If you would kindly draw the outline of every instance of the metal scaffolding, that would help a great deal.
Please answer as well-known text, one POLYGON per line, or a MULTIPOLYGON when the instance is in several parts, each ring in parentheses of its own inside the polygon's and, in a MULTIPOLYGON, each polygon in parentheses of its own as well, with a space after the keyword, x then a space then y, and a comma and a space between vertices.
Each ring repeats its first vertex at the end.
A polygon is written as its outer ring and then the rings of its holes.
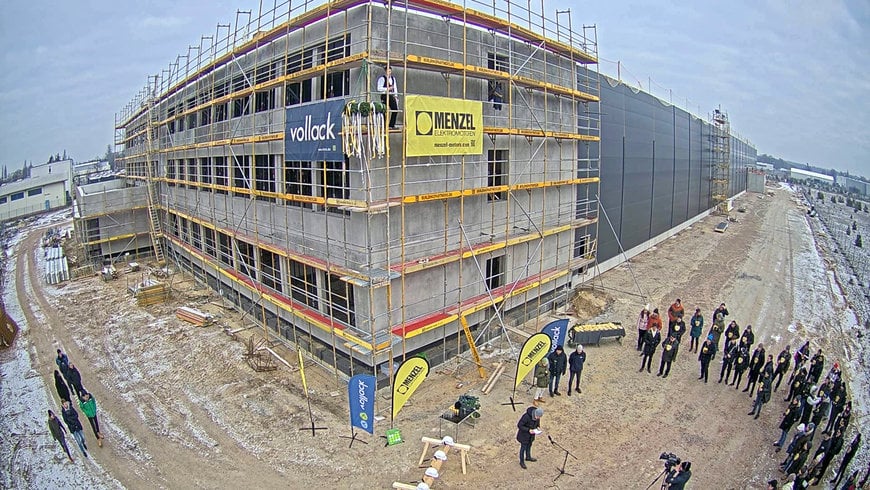
POLYGON ((451 3, 440 0, 389 2, 339 0, 330 2, 277 3, 256 13, 237 11, 235 25, 221 24, 162 72, 116 116, 116 143, 122 148, 128 186, 155 185, 156 194, 148 193, 148 208, 161 211, 151 231, 155 245, 164 237, 167 257, 254 316, 267 336, 288 341, 345 376, 364 371, 388 378, 393 360, 423 352, 438 364, 463 352, 465 338, 470 346, 502 334, 509 323, 535 317, 565 301, 573 280, 595 263, 598 209, 599 86, 595 27, 572 30, 570 10, 557 12, 553 20, 544 16, 544 6, 505 1, 451 3), (342 133, 365 147, 340 161, 289 161, 285 156, 285 115, 289 108, 341 98, 352 104, 381 101, 375 82, 387 64, 398 72, 402 96, 419 95, 482 103, 484 147, 478 155, 409 157, 404 110, 398 107, 403 127, 384 131, 369 118, 342 133))
POLYGON ((730 211, 729 206, 729 198, 731 167, 731 139, 730 124, 727 114, 719 109, 715 109, 710 119, 711 127, 711 148, 712 152, 711 185, 712 198, 717 209, 720 213, 726 214, 730 211))

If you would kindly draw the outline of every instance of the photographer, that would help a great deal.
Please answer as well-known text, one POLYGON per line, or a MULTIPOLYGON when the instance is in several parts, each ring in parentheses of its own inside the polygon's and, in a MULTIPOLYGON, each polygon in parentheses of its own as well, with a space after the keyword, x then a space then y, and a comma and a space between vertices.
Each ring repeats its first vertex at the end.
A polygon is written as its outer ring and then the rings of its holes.
POLYGON ((665 479, 665 483, 668 484, 668 489, 673 490, 683 490, 687 482, 691 477, 691 462, 685 461, 673 468, 665 479))

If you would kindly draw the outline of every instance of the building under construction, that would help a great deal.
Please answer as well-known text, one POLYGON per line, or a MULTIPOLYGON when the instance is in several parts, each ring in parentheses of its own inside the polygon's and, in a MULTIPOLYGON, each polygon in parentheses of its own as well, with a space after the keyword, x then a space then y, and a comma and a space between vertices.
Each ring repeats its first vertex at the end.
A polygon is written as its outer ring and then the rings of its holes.
MULTIPOLYGON (((127 174, 114 190, 101 183, 78 188, 77 231, 93 261, 144 251, 188 271, 260 322, 273 338, 292 343, 343 374, 366 372, 387 378, 391 361, 422 352, 436 365, 514 325, 565 303, 573 287, 597 272, 599 230, 614 261, 624 248, 639 246, 709 212, 714 205, 711 124, 698 121, 699 133, 677 129, 640 132, 636 122, 659 116, 633 109, 638 98, 658 99, 616 83, 604 85, 613 103, 612 145, 600 119, 609 115, 597 68, 597 35, 594 27, 573 27, 569 10, 544 15, 544 7, 510 1, 449 3, 441 0, 411 0, 400 3, 342 0, 325 3, 282 4, 266 12, 237 12, 235 26, 222 25, 159 74, 116 116, 116 140, 127 174), (662 147, 683 147, 685 137, 700 141, 690 152, 671 151, 670 180, 685 180, 697 200, 676 213, 676 185, 650 187, 664 170, 662 147), (642 148, 663 135, 672 140, 647 156, 642 148), (385 69, 391 66, 397 103, 391 101, 385 69), (600 208, 613 216, 599 229, 599 194, 606 189, 600 208), (650 191, 651 206, 634 206, 632 202, 650 191), (633 215, 645 215, 648 226, 635 228, 633 215), (612 158, 606 170, 599 162, 599 150, 612 158), (621 178, 608 181, 599 182, 607 170, 621 178), (668 219, 662 222, 664 196, 668 201, 668 219)), ((730 195, 740 193, 739 166, 733 166, 730 195)), ((683 111, 670 107, 674 126, 683 111)))
MULTIPOLYGON (((388 373, 389 361, 422 352, 436 365, 481 340, 502 334, 505 323, 533 317, 565 301, 572 281, 594 264, 597 219, 599 115, 596 35, 593 27, 572 28, 569 11, 548 17, 525 2, 468 3, 463 6, 437 0, 414 0, 400 3, 343 0, 322 4, 284 4, 256 14, 239 13, 236 28, 223 26, 160 74, 116 117, 117 142, 123 149, 125 187, 142 196, 135 219, 117 219, 118 207, 82 214, 80 230, 100 229, 87 240, 93 257, 122 252, 129 240, 150 234, 156 257, 180 265, 283 338, 344 373, 388 373), (389 64, 397 86, 395 108, 377 87, 389 64), (103 233, 104 224, 123 223, 131 229, 103 233)), ((97 199, 85 189, 77 197, 93 204, 97 199)))

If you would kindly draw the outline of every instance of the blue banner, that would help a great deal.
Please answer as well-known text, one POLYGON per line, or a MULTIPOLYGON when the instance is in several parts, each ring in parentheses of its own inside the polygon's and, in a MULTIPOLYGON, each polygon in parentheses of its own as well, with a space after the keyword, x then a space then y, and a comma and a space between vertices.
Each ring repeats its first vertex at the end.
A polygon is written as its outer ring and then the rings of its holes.
POLYGON ((565 339, 567 338, 567 333, 569 321, 568 319, 560 319, 550 323, 543 328, 541 332, 546 334, 552 339, 551 350, 555 350, 556 346, 564 346, 565 339))
POLYGON ((364 374, 360 374, 352 377, 349 382, 348 388, 350 411, 350 420, 352 427, 357 427, 373 434, 375 390, 376 378, 372 375, 364 374))
POLYGON ((333 100, 289 107, 286 109, 285 130, 285 160, 302 161, 344 161, 341 132, 342 132, 342 115, 346 101, 342 99, 333 100))

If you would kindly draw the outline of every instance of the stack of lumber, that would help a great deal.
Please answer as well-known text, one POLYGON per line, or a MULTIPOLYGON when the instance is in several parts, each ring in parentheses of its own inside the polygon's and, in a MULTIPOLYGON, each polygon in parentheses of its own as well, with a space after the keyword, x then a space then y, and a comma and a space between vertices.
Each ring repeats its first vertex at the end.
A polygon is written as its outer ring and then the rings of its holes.
POLYGON ((212 314, 205 313, 193 308, 187 307, 179 307, 176 311, 176 316, 180 319, 196 326, 203 327, 208 326, 214 323, 214 318, 212 314))
POLYGON ((141 287, 136 290, 135 295, 138 306, 146 306, 165 302, 169 296, 169 290, 167 285, 163 283, 158 283, 141 287))

